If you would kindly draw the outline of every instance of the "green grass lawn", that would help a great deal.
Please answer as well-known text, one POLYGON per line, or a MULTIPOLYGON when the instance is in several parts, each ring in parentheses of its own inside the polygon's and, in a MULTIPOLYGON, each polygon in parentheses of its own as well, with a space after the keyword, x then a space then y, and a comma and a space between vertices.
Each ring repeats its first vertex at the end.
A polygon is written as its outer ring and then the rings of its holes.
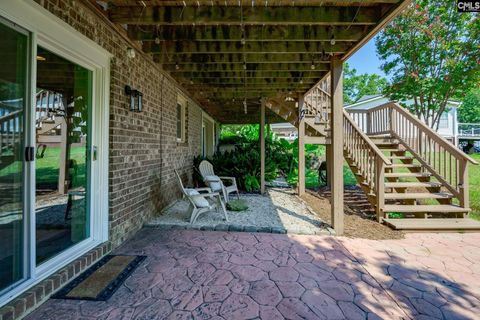
MULTIPOLYGON (((470 216, 476 220, 480 220, 480 165, 475 166, 473 165, 469 165, 469 173, 470 195, 470 205, 472 209, 470 216)), ((480 154, 471 155, 476 161, 480 163, 480 154)))
MULTIPOLYGON (((37 187, 46 188, 57 188, 59 171, 60 147, 47 147, 45 152, 43 158, 36 158, 36 181, 37 187)), ((74 160, 76 164, 76 171, 72 169, 71 173, 73 176, 73 187, 81 186, 85 184, 85 174, 86 170, 85 161, 85 147, 71 147, 70 159, 74 160)), ((2 170, 1 171, 0 176, 6 177, 10 175, 18 174, 21 170, 19 166, 19 162, 15 162, 2 170)))

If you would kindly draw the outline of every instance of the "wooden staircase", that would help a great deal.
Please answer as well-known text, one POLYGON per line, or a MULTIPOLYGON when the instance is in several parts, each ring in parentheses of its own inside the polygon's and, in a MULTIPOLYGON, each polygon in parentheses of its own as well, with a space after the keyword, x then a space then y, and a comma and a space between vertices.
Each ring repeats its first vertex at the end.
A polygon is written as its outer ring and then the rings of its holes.
MULTIPOLYGON (((368 110, 344 112, 344 156, 356 178, 359 185, 376 211, 377 220, 397 229, 408 231, 427 231, 431 230, 458 231, 480 230, 480 223, 468 218, 469 210, 467 165, 478 163, 447 141, 395 102, 368 110)), ((298 112, 298 105, 293 99, 283 98, 268 99, 266 105, 288 122, 298 127, 299 117, 303 116, 306 124, 306 143, 330 144, 330 100, 328 78, 307 93, 304 99, 304 111, 298 112)))
POLYGON ((372 171, 358 170, 359 160, 353 156, 357 151, 355 142, 345 144, 345 157, 361 185, 376 209, 378 221, 383 222, 394 228, 409 231, 418 231, 441 230, 445 231, 470 230, 480 230, 480 223, 467 218, 470 211, 468 197, 468 163, 477 164, 474 160, 447 141, 395 102, 367 110, 344 112, 345 120, 362 132, 365 140, 369 140, 373 146, 370 151, 377 155, 374 165, 376 169, 372 171), (364 183, 368 174, 373 174, 374 185, 364 183))
MULTIPOLYGON (((61 144, 61 127, 65 122, 65 109, 61 94, 45 90, 41 90, 36 94, 35 117, 36 141, 40 144, 61 144)), ((0 169, 5 168, 14 162, 23 159, 23 148, 21 144, 24 130, 23 125, 23 110, 12 102, 0 102, 0 169)), ((70 125, 76 128, 86 125, 79 122, 82 120, 73 112, 70 125)), ((80 131, 70 130, 71 139, 79 139, 80 131)), ((70 104, 67 108, 73 108, 74 104, 70 104)))

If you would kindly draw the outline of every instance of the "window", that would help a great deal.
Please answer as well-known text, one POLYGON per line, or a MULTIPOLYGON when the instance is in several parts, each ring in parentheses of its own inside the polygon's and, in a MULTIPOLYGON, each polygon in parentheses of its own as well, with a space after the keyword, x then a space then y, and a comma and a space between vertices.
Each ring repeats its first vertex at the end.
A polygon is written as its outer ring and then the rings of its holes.
POLYGON ((176 114, 177 124, 176 128, 177 128, 176 134, 177 142, 185 142, 185 108, 186 102, 183 98, 179 97, 177 99, 176 114))
POLYGON ((444 112, 441 116, 439 122, 439 129, 444 129, 449 127, 448 114, 448 112, 444 112))

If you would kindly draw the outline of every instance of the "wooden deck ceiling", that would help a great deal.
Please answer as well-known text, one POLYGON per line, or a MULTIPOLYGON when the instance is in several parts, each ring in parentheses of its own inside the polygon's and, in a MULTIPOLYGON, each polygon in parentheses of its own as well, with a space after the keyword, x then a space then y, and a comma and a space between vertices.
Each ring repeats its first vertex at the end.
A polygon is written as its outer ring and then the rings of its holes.
MULTIPOLYGON (((406 0, 371 0, 361 1, 339 0, 284 1, 226 0, 192 0, 176 1, 150 0, 109 0, 107 8, 108 16, 112 22, 125 26, 131 40, 140 41, 144 52, 151 54, 153 58, 201 103, 205 110, 222 123, 257 123, 259 119, 259 106, 261 97, 288 96, 296 97, 306 92, 328 72, 331 58, 346 59, 377 32, 406 5, 406 0), (243 108, 246 100, 247 114, 243 108)), ((272 113, 266 116, 271 123, 283 121, 272 113)))

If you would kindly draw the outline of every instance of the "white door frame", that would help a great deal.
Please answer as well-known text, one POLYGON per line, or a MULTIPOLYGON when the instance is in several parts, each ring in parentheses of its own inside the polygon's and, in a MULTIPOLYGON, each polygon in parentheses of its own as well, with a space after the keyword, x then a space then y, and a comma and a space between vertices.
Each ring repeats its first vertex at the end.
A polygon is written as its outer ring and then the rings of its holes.
POLYGON ((26 191, 25 212, 25 223, 27 227, 25 238, 26 244, 26 262, 27 268, 24 281, 20 283, 13 289, 0 296, 0 306, 13 299, 24 291, 52 274, 108 239, 108 159, 109 123, 110 58, 111 54, 63 21, 32 1, 26 0, 0 1, 0 16, 20 26, 30 32, 31 55, 30 60, 30 81, 29 85, 30 99, 27 106, 30 112, 26 113, 26 118, 30 125, 25 127, 26 146, 35 146, 35 131, 32 121, 36 83, 36 49, 39 45, 68 60, 92 71, 92 96, 91 147, 97 146, 97 161, 92 161, 90 177, 90 236, 85 240, 55 256, 37 267, 35 263, 35 225, 32 219, 35 209, 35 162, 27 162, 25 167, 26 175, 30 188, 26 191))

